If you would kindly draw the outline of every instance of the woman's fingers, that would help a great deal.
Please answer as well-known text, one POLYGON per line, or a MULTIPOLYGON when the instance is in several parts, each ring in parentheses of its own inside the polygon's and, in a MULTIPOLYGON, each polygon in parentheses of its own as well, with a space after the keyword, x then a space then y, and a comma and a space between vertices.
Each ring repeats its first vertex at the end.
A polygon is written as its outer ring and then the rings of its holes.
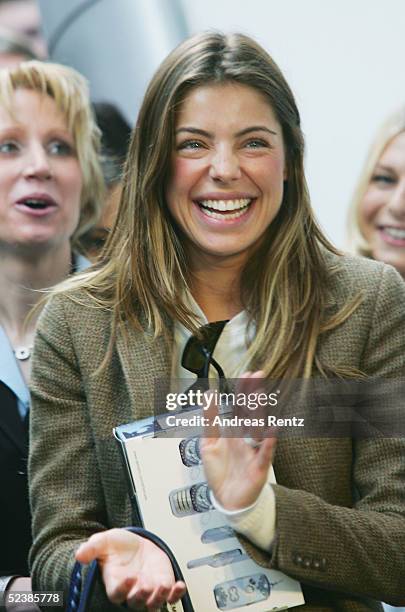
POLYGON ((134 582, 136 582, 136 578, 130 578, 128 577, 122 580, 108 580, 105 585, 107 595, 110 601, 115 604, 120 604, 126 601, 128 596, 129 592, 133 586, 134 582))
POLYGON ((254 392, 258 392, 261 386, 259 381, 265 379, 264 372, 261 370, 253 372, 246 372, 239 377, 239 381, 237 387, 237 392, 248 394, 254 392))
POLYGON ((94 534, 85 542, 81 544, 77 550, 75 555, 77 560, 82 563, 87 564, 91 562, 95 559, 103 558, 106 554, 107 538, 106 532, 100 532, 95 534, 94 534))
POLYGON ((166 583, 153 588, 151 584, 145 584, 137 583, 130 592, 127 597, 127 602, 130 607, 134 609, 140 608, 144 606, 150 611, 159 609, 166 603, 174 604, 177 601, 184 595, 186 588, 184 582, 179 581, 172 585, 166 583))
POLYGON ((268 471, 270 464, 271 464, 277 441, 278 440, 274 437, 270 438, 266 438, 263 440, 261 442, 257 452, 257 462, 258 468, 264 470, 268 471))
POLYGON ((114 528, 94 534, 85 542, 80 545, 76 552, 76 559, 82 563, 89 563, 95 559, 104 560, 112 556, 119 555, 122 563, 129 563, 137 553, 142 539, 137 535, 123 529, 114 528))
POLYGON ((135 609, 139 608, 144 607, 145 603, 150 594, 149 590, 143 587, 136 585, 130 592, 127 596, 126 600, 129 607, 135 609))
POLYGON ((165 603, 173 604, 179 600, 184 594, 186 590, 185 584, 179 581, 172 587, 167 590, 161 588, 156 590, 152 595, 146 602, 146 606, 148 610, 160 609, 165 603))
POLYGON ((217 439, 220 435, 220 430, 219 426, 215 422, 215 417, 218 416, 218 407, 214 399, 214 393, 211 391, 206 391, 204 395, 203 416, 208 419, 208 425, 204 428, 204 432, 205 440, 213 440, 217 439))
POLYGON ((167 602, 167 598, 170 592, 170 587, 161 585, 155 589, 147 600, 146 603, 147 608, 156 609, 160 608, 167 602))
POLYGON ((173 604, 180 599, 184 595, 186 591, 186 587, 185 583, 181 581, 177 581, 173 586, 169 595, 167 599, 168 603, 173 604))

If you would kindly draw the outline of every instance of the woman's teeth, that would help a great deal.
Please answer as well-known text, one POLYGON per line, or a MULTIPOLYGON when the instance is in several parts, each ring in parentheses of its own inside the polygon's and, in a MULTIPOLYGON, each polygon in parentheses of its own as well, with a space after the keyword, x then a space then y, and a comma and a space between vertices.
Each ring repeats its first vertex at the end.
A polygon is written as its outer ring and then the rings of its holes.
POLYGON ((226 216, 227 219, 235 219, 243 215, 253 200, 250 198, 241 198, 243 199, 229 200, 207 200, 199 201, 198 203, 202 211, 208 216, 215 219, 222 219, 226 216))
POLYGON ((395 239, 404 240, 405 240, 405 229, 393 228, 388 227, 384 227, 383 230, 385 233, 395 239))

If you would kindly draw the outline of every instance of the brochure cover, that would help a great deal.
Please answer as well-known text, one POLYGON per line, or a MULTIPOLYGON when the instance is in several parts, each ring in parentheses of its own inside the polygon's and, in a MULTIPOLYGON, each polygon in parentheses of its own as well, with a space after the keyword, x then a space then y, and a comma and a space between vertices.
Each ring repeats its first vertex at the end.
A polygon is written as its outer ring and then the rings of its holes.
MULTIPOLYGON (((144 527, 155 533, 166 542, 173 552, 182 570, 195 612, 215 612, 248 608, 249 612, 264 612, 291 608, 305 603, 299 582, 277 571, 265 569, 257 564, 247 555, 233 531, 225 522, 221 514, 212 507, 199 451, 199 436, 190 436, 190 431, 176 431, 176 436, 159 427, 159 417, 147 419, 116 427, 114 434, 120 444, 128 474, 131 498, 138 511, 144 527)), ((180 602, 168 608, 176 612, 183 610, 180 602)), ((272 468, 268 480, 275 482, 272 468)))

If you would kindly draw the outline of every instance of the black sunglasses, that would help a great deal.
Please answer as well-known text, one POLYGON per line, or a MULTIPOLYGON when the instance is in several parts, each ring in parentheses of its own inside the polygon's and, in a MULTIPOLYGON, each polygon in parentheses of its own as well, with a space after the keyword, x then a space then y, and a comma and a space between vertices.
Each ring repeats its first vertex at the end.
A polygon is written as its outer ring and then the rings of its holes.
POLYGON ((209 389, 208 378, 210 365, 214 366, 219 376, 221 391, 226 385, 225 375, 223 370, 216 360, 212 356, 219 338, 228 320, 209 323, 199 328, 198 335, 192 335, 189 339, 184 349, 181 361, 182 367, 197 375, 197 380, 189 389, 199 388, 205 390, 209 389))

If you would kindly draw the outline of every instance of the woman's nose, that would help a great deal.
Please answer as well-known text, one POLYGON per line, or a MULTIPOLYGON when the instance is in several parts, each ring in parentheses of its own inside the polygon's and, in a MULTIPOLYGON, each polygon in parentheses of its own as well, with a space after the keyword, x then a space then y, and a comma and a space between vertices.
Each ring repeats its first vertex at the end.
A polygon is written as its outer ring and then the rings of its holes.
POLYGON ((214 152, 211 161, 210 169, 209 173, 211 178, 216 181, 224 182, 225 183, 239 179, 241 175, 241 170, 238 157, 232 149, 231 147, 221 147, 214 152))
POLYGON ((25 165, 23 173, 26 178, 37 178, 43 180, 49 180, 52 176, 52 171, 50 161, 46 150, 39 143, 31 146, 27 149, 24 161, 25 165))

